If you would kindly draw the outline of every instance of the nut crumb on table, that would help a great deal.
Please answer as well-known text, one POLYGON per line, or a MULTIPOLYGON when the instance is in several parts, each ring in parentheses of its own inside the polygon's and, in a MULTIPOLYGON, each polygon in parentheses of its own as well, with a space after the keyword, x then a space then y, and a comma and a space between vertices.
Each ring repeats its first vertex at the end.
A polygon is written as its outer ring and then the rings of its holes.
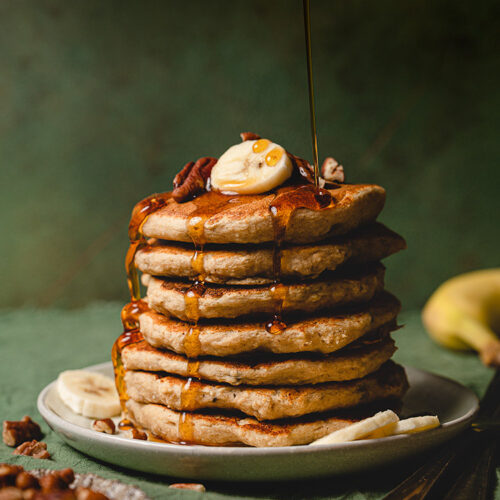
POLYGON ((13 452, 14 455, 20 455, 31 456, 35 458, 42 459, 49 459, 51 456, 47 449, 46 443, 35 440, 24 442, 16 448, 13 452))
POLYGON ((28 416, 24 416, 21 421, 3 421, 3 430, 2 435, 3 441, 7 446, 14 447, 18 446, 26 441, 37 440, 41 439, 42 436, 41 427, 28 416))

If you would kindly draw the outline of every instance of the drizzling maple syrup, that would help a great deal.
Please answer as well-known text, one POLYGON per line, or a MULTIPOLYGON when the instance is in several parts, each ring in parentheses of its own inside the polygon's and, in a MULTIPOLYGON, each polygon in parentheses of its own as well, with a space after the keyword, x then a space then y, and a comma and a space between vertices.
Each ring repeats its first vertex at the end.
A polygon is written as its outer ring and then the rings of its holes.
POLYGON ((121 316, 124 331, 115 342, 112 348, 112 359, 114 370, 116 387, 119 395, 123 418, 118 427, 123 430, 133 428, 133 424, 126 417, 126 403, 129 398, 126 389, 124 380, 125 372, 122 361, 122 351, 127 346, 142 341, 143 337, 139 330, 139 316, 149 308, 141 298, 138 274, 135 264, 135 256, 138 250, 145 245, 146 241, 142 233, 142 228, 149 215, 166 205, 171 197, 171 193, 164 193, 160 194, 154 194, 137 203, 133 210, 129 226, 129 233, 130 245, 125 258, 125 266, 127 274, 127 281, 131 298, 131 302, 122 309, 121 316))
POLYGON ((323 210, 329 207, 333 204, 333 198, 329 191, 310 184, 290 190, 285 191, 277 195, 270 205, 269 210, 272 218, 274 234, 273 263, 273 285, 269 288, 274 305, 275 310, 273 319, 266 324, 266 329, 269 333, 277 334, 286 329, 286 324, 283 320, 282 316, 288 288, 282 284, 281 262, 282 258, 282 246, 286 235, 286 231, 293 213, 298 209, 303 208, 316 211, 323 210))
POLYGON ((273 271, 273 285, 269 288, 275 309, 274 318, 266 324, 266 329, 269 333, 276 334, 282 332, 286 327, 286 323, 282 320, 283 309, 286 299, 287 287, 282 284, 281 268, 282 250, 282 244, 285 238, 287 228, 294 211, 301 208, 317 211, 325 209, 332 205, 333 199, 329 191, 318 187, 319 183, 319 165, 315 113, 312 65, 310 18, 310 0, 303 0, 307 68, 313 156, 314 170, 314 185, 306 185, 293 190, 278 194, 271 204, 269 209, 272 217, 274 233, 273 271))
MULTIPOLYGON (((199 379, 199 367, 200 363, 198 359, 201 351, 201 344, 199 339, 200 331, 198 324, 200 316, 199 299, 204 295, 205 289, 204 248, 206 243, 205 228, 205 223, 212 216, 238 204, 242 204, 253 201, 247 197, 221 194, 210 190, 192 201, 196 208, 191 214, 187 226, 188 233, 193 243, 194 247, 191 263, 192 269, 197 276, 193 284, 184 291, 185 313, 189 323, 189 329, 184 338, 183 345, 185 354, 187 358, 187 371, 188 377, 181 390, 181 405, 183 409, 188 411, 194 409, 197 398, 199 385, 193 379, 199 379)), ((179 420, 178 429, 181 441, 188 442, 193 441, 191 415, 184 410, 179 420)))
POLYGON ((315 114, 314 93, 314 87, 312 63, 311 36, 310 9, 310 0, 303 0, 304 20, 307 68, 308 78, 308 83, 310 115, 310 119, 312 139, 314 174, 314 185, 318 188, 319 176, 319 163, 315 114))
POLYGON ((135 264, 135 255, 140 248, 145 245, 146 241, 142 233, 142 228, 148 217, 153 213, 166 205, 171 198, 171 192, 154 194, 144 199, 135 205, 132 214, 129 225, 128 236, 129 234, 130 245, 126 255, 125 264, 127 275, 127 280, 132 301, 136 300, 140 300, 140 288, 138 274, 135 264))

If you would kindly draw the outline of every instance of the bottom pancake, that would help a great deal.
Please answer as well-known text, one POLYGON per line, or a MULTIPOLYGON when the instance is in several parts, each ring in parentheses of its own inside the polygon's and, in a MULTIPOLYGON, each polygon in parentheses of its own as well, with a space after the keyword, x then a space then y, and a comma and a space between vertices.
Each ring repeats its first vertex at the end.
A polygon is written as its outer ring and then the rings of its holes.
POLYGON ((127 402, 128 416, 134 424, 148 431, 156 437, 171 443, 196 444, 214 446, 237 446, 246 445, 256 447, 271 447, 301 445, 307 444, 328 434, 385 409, 399 410, 400 403, 393 400, 385 400, 373 405, 352 410, 325 414, 317 414, 302 418, 262 422, 250 417, 242 416, 230 416, 218 413, 180 412, 159 404, 142 404, 131 399, 127 402))
POLYGON ((265 386, 261 387, 245 386, 234 386, 178 377, 170 375, 139 371, 126 371, 125 382, 129 396, 136 401, 143 403, 157 403, 165 405, 172 409, 191 411, 210 408, 236 410, 261 420, 269 420, 292 417, 350 407, 389 398, 402 398, 408 387, 406 376, 403 368, 389 360, 378 371, 363 378, 342 382, 331 382, 313 385, 295 386, 265 386))

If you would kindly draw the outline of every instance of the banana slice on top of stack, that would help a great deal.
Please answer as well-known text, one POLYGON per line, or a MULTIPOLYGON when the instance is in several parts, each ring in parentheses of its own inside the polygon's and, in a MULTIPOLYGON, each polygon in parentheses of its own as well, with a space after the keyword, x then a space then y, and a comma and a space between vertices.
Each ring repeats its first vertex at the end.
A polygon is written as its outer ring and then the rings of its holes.
POLYGON ((248 140, 229 148, 219 159, 213 168, 211 174, 211 186, 224 194, 257 194, 269 191, 285 182, 292 175, 293 167, 291 160, 283 147, 266 139, 248 140))

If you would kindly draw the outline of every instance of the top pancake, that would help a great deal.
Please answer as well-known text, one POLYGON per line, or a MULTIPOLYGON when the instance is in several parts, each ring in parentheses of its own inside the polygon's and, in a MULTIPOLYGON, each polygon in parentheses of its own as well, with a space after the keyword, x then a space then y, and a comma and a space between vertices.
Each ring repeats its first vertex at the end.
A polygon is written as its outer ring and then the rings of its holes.
MULTIPOLYGON (((143 234, 147 237, 184 242, 192 242, 192 226, 201 224, 204 228, 202 237, 203 243, 260 243, 274 241, 273 222, 269 207, 283 188, 274 193, 254 195, 227 196, 212 192, 205 193, 190 202, 180 203, 170 200, 165 206, 148 217, 142 228, 143 234)), ((382 209, 385 201, 385 191, 380 185, 343 185, 336 189, 329 190, 335 202, 328 208, 318 211, 301 208, 296 209, 288 222, 284 241, 304 243, 318 241, 330 235, 343 234, 361 225, 374 220, 382 209)))

